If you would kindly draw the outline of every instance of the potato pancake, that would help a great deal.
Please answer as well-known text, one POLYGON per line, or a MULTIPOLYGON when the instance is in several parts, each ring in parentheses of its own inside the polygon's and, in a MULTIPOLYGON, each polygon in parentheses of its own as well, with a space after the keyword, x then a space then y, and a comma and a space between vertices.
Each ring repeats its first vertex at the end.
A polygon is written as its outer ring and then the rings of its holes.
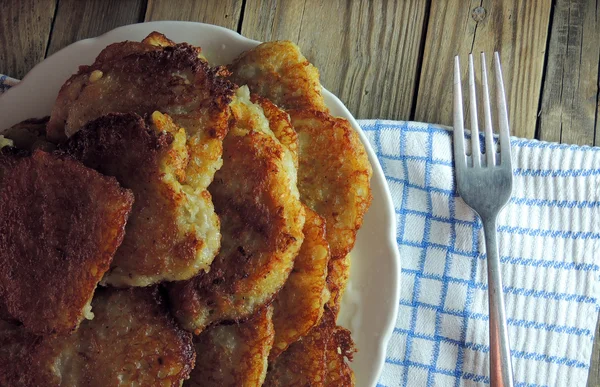
POLYGON ((302 201, 327 220, 327 239, 330 244, 332 259, 343 259, 354 246, 355 237, 371 201, 370 180, 373 172, 365 150, 358 135, 347 120, 330 116, 324 104, 317 70, 306 59, 295 44, 287 41, 267 42, 243 53, 228 67, 232 74, 230 78, 239 85, 248 85, 251 92, 269 99, 289 113, 292 125, 298 134, 299 149, 298 186, 302 201))
POLYGON ((306 220, 304 227, 304 241, 296 258, 293 269, 287 281, 275 298, 273 304, 274 310, 275 342, 269 356, 271 362, 290 345, 306 334, 320 319, 323 313, 323 308, 329 297, 329 292, 327 286, 327 268, 329 260, 329 247, 325 239, 325 223, 323 219, 310 209, 305 208, 306 220))
POLYGON ((93 320, 83 322, 77 331, 67 336, 36 336, 28 333, 20 327, 0 320, 0 386, 48 386, 52 385, 77 386, 81 385, 102 387, 144 385, 180 386, 183 380, 187 379, 194 365, 195 354, 191 335, 178 327, 170 315, 162 297, 156 288, 137 288, 124 290, 110 289, 99 289, 92 303, 96 315, 93 320))
POLYGON ((244 87, 239 90, 232 106, 233 114, 232 127, 224 142, 223 164, 210 188, 217 213, 221 220, 222 246, 208 273, 202 273, 188 281, 177 282, 170 285, 170 296, 174 314, 185 328, 198 334, 211 323, 228 320, 238 321, 252 315, 256 310, 272 300, 287 279, 304 238, 302 231, 305 219, 304 208, 300 202, 296 184, 296 171, 292 156, 275 137, 260 107, 250 102, 248 89, 244 87))
POLYGON ((327 230, 327 239, 329 243, 333 260, 342 259, 348 254, 354 245, 356 234, 362 224, 363 217, 371 202, 370 181, 372 170, 366 152, 357 134, 346 120, 332 117, 325 113, 314 111, 295 111, 289 111, 292 123, 298 134, 299 144, 298 186, 302 201, 326 220, 327 230))
POLYGON ((266 307, 259 310, 249 319, 244 322, 210 327, 194 338, 194 344, 197 356, 196 365, 189 380, 185 382, 183 386, 212 387, 248 387, 261 386, 265 378, 268 362, 268 355, 273 343, 274 333, 272 318, 273 311, 271 307, 266 307))
POLYGON ((263 387, 303 387, 307 386, 316 387, 324 385, 327 370, 326 355, 326 345, 329 339, 331 327, 319 325, 310 330, 308 334, 300 340, 292 344, 271 363, 269 365, 265 381, 263 387))
POLYGON ((230 113, 229 105, 234 93, 233 85, 218 74, 219 70, 210 68, 207 62, 199 57, 201 49, 185 44, 177 44, 173 46, 160 46, 153 38, 145 42, 123 42, 110 45, 101 52, 91 66, 84 66, 63 85, 59 93, 48 124, 48 137, 54 141, 63 140, 73 134, 89 121, 109 113, 135 113, 145 117, 157 111, 170 115, 177 126, 185 128, 188 138, 188 149, 190 153, 190 161, 186 169, 186 181, 196 188, 206 187, 211 182, 215 171, 221 166, 222 140, 227 132, 230 113))
POLYGON ((118 286, 145 286, 164 281, 187 280, 202 270, 208 270, 213 257, 205 251, 217 249, 218 237, 212 225, 219 222, 216 218, 208 221, 197 214, 213 212, 212 201, 195 194, 193 189, 185 183, 185 171, 188 161, 185 130, 174 125, 169 116, 154 111, 148 125, 136 114, 110 114, 91 121, 59 147, 63 150, 86 165, 106 175, 116 177, 121 185, 133 191, 136 199, 127 225, 125 239, 117 252, 103 283, 118 286), (206 246, 206 241, 213 241, 214 245, 206 246))
POLYGON ((308 334, 300 340, 294 343, 269 365, 265 382, 262 386, 269 387, 303 387, 307 386, 316 387, 349 387, 354 386, 354 375, 348 364, 351 360, 354 352, 354 345, 350 337, 350 332, 336 325, 334 316, 326 309, 324 314, 319 324, 310 330, 308 334))
POLYGON ((104 49, 91 66, 81 66, 77 74, 73 75, 61 88, 48 123, 47 134, 51 141, 63 142, 83 127, 86 123, 109 113, 135 113, 147 119, 156 111, 169 115, 177 128, 184 128, 187 137, 186 146, 188 155, 182 183, 194 190, 189 193, 198 197, 197 212, 189 215, 195 217, 206 229, 203 240, 197 241, 202 244, 200 261, 208 263, 218 254, 220 243, 219 223, 207 188, 212 181, 215 173, 222 166, 222 142, 227 132, 231 112, 229 107, 234 91, 233 85, 219 74, 217 69, 211 69, 206 61, 200 58, 200 49, 186 44, 177 44, 170 46, 168 41, 152 35, 144 42, 123 42, 110 45, 104 49))
POLYGON ((133 194, 128 190, 122 188, 113 177, 107 177, 64 155, 52 154, 37 150, 31 155, 24 151, 17 151, 13 148, 3 148, 0 152, 0 249, 0 303, 4 311, 0 313, 20 322, 29 331, 36 333, 66 333, 76 328, 83 319, 93 317, 89 305, 98 283, 109 267, 115 252, 121 243, 125 233, 125 225, 133 204, 133 194))
POLYGON ((289 41, 274 41, 261 44, 254 48, 243 53, 228 67, 233 74, 231 80, 239 85, 248 85, 251 92, 267 98, 278 106, 284 109, 315 109, 324 112, 328 111, 321 93, 321 85, 319 81, 319 71, 302 54, 298 46, 289 41))

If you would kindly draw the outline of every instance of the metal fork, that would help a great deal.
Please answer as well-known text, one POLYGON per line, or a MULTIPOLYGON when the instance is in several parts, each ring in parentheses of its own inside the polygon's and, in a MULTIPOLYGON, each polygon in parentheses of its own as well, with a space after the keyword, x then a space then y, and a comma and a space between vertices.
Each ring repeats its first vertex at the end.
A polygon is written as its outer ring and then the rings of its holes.
POLYGON ((497 221, 498 215, 510 198, 512 190, 512 170, 507 107, 499 56, 497 51, 494 55, 494 67, 496 80, 497 102, 497 113, 500 145, 499 150, 495 150, 492 127, 492 121, 485 59, 485 55, 481 52, 484 121, 485 131, 485 155, 480 150, 479 134, 477 114, 477 101, 473 63, 473 56, 469 54, 469 86, 472 151, 470 157, 465 153, 464 124, 459 58, 455 56, 454 77, 454 151, 457 191, 467 205, 471 207, 482 219, 487 255, 489 309, 490 373, 490 386, 513 386, 513 377, 507 328, 497 240, 497 221))

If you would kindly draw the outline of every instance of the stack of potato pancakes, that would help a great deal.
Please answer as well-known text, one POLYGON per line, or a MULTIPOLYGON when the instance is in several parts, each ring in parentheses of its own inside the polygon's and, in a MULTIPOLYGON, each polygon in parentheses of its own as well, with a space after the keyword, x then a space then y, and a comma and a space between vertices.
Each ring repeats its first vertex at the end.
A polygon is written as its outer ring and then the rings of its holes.
POLYGON ((107 46, 91 65, 83 65, 62 87, 49 118, 28 120, 4 132, 0 142, 0 386, 352 386, 355 378, 348 364, 355 350, 349 331, 335 324, 349 273, 349 254, 370 203, 371 166, 359 137, 346 120, 332 116, 325 105, 317 71, 291 42, 268 42, 241 54, 231 65, 211 67, 199 48, 185 43, 177 44, 156 31, 140 42, 125 41, 107 46))

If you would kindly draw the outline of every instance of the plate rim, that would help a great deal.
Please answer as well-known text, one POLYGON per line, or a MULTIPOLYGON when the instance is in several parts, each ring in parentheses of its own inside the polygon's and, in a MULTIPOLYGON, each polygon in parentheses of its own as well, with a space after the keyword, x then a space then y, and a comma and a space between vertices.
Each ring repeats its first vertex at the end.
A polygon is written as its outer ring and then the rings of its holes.
MULTIPOLYGON (((399 308, 401 268, 401 258, 396 239, 396 231, 397 227, 394 206, 390 190, 381 165, 365 133, 343 102, 333 93, 322 87, 326 105, 331 108, 330 103, 335 103, 337 109, 343 113, 342 117, 348 120, 353 128, 358 134, 367 153, 373 169, 373 176, 381 182, 381 191, 386 209, 387 219, 381 219, 388 233, 387 237, 391 259, 393 281, 394 287, 392 297, 392 308, 390 308, 377 350, 377 355, 374 361, 374 373, 370 384, 375 385, 379 379, 384 366, 387 348, 392 335, 399 308)), ((0 95, 0 103, 9 99, 12 94, 28 81, 40 69, 58 60, 69 52, 94 43, 94 41, 102 40, 113 35, 118 35, 124 33, 128 30, 139 28, 146 28, 158 31, 164 26, 175 24, 184 27, 213 29, 231 38, 256 45, 263 42, 248 38, 233 30, 221 26, 199 22, 162 20, 149 22, 131 24, 120 26, 95 37, 79 40, 68 45, 39 62, 22 78, 20 82, 0 95)), ((0 128, 1 133, 6 128, 0 128)))

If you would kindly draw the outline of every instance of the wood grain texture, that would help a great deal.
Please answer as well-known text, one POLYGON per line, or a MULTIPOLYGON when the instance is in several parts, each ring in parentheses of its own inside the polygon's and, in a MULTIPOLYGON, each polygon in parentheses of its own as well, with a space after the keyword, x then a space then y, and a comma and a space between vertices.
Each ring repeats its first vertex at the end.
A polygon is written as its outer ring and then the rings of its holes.
POLYGON ((0 71, 5 74, 17 78, 22 78, 30 69, 44 58, 56 5, 56 0, 0 0, 0 71))
POLYGON ((263 41, 287 39, 293 41, 299 45, 303 53, 320 71, 322 84, 339 97, 357 118, 376 118, 409 119, 415 88, 419 53, 427 4, 427 0, 414 0, 398 2, 378 0, 370 1, 350 1, 336 0, 325 2, 317 0, 292 1, 278 0, 248 0, 244 11, 242 34, 250 38, 263 41))
POLYGON ((598 91, 598 60, 600 53, 600 23, 598 19, 598 3, 584 0, 557 0, 554 11, 547 57, 546 74, 543 89, 539 126, 540 139, 550 141, 592 145, 594 141, 594 130, 598 91))
POLYGON ((255 39, 261 41, 284 40, 291 40, 297 43, 299 39, 303 14, 306 4, 306 0, 294 1, 270 0, 263 1, 259 0, 247 0, 245 7, 241 33, 248 38, 255 39))
POLYGON ((202 22, 222 26, 236 31, 242 10, 242 0, 205 0, 201 1, 193 0, 182 0, 174 2, 169 0, 148 0, 145 18, 146 21, 160 20, 170 20, 193 21, 202 22))
MULTIPOLYGON (((466 79, 467 59, 468 54, 484 52, 488 54, 488 68, 491 69, 493 51, 500 51, 505 85, 508 96, 509 116, 512 134, 523 137, 534 138, 540 94, 547 34, 551 4, 551 0, 529 1, 509 0, 500 2, 488 0, 481 1, 441 0, 433 0, 431 7, 416 107, 415 120, 452 125, 452 77, 447 75, 451 73, 455 54, 461 56, 463 79, 466 79), (478 22, 473 15, 473 10, 481 6, 485 11, 485 17, 478 22)), ((476 55, 476 67, 479 67, 479 55, 476 55)))
POLYGON ((145 0, 111 0, 107 1, 101 0, 60 0, 56 14, 55 21, 48 50, 49 55, 72 43, 79 40, 100 35, 117 27, 141 21, 142 14, 145 4, 145 0))

